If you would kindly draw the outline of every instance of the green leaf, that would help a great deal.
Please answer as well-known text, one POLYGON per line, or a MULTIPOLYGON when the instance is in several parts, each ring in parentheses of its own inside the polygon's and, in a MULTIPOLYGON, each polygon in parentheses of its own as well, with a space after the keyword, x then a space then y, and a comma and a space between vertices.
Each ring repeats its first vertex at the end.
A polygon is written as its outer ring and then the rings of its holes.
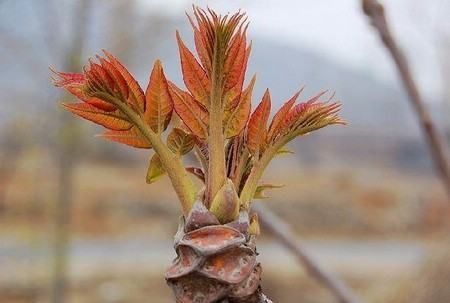
POLYGON ((283 147, 279 149, 276 153, 276 155, 280 155, 281 156, 285 155, 294 154, 295 152, 291 150, 286 147, 283 147))
POLYGON ((163 166, 159 156, 158 154, 154 154, 151 159, 147 173, 146 180, 147 184, 149 184, 153 183, 158 180, 161 176, 165 175, 166 172, 163 166))
POLYGON ((259 218, 257 213, 253 213, 252 217, 251 217, 249 226, 248 231, 249 234, 252 235, 258 236, 260 233, 260 229, 259 218))
POLYGON ((258 186, 256 190, 253 198, 256 199, 265 199, 270 197, 268 196, 267 195, 266 197, 265 192, 267 189, 280 188, 285 186, 283 185, 266 184, 262 184, 258 186))

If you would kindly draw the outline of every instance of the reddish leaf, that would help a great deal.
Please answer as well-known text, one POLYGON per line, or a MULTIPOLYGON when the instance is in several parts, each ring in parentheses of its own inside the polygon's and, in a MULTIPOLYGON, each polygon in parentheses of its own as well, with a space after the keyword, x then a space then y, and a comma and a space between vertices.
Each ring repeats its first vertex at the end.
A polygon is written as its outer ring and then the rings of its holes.
POLYGON ((83 100, 85 102, 99 109, 107 112, 111 112, 116 110, 117 108, 113 105, 102 100, 102 99, 94 97, 89 97, 83 100))
POLYGON ((212 70, 212 59, 209 54, 205 44, 202 36, 199 30, 194 30, 194 40, 197 52, 201 62, 207 74, 210 75, 212 70))
POLYGON ((169 90, 173 100, 174 104, 174 108, 176 112, 181 119, 193 134, 202 139, 206 138, 207 134, 208 116, 208 112, 189 94, 180 89, 175 85, 169 81, 169 90))
POLYGON ((252 93, 256 78, 253 77, 248 87, 244 90, 242 94, 239 102, 237 106, 233 110, 233 111, 228 114, 228 112, 224 112, 230 116, 226 118, 225 125, 225 134, 226 138, 229 138, 238 135, 246 125, 250 114, 251 108, 251 103, 252 93))
POLYGON ((323 91, 310 99, 306 102, 300 103, 293 107, 286 116, 284 121, 283 126, 284 131, 287 131, 293 128, 295 125, 305 112, 307 109, 311 110, 311 108, 319 99, 322 96, 327 92, 323 91))
POLYGON ((260 150, 261 145, 265 142, 266 133, 267 131, 266 127, 270 112, 271 106, 271 101, 270 94, 267 89, 260 103, 253 113, 248 123, 247 136, 247 145, 250 151, 254 155, 258 155, 260 150))
POLYGON ((95 107, 86 103, 63 103, 62 105, 69 111, 83 118, 105 127, 112 130, 126 130, 131 128, 132 124, 125 119, 118 111, 112 112, 108 112, 102 111, 95 107))
MULTIPOLYGON (((202 32, 195 24, 191 17, 188 14, 187 16, 194 32, 194 39, 196 50, 203 67, 207 74, 208 75, 212 74, 211 73, 212 67, 211 68, 212 61, 212 57, 207 48, 206 42, 206 38, 202 32)), ((195 12, 195 7, 194 9, 194 14, 195 12)))
POLYGON ((99 98, 95 97, 91 97, 87 95, 83 92, 83 88, 82 88, 85 84, 81 85, 83 86, 77 85, 69 85, 65 86, 65 89, 80 100, 89 104, 95 107, 100 110, 109 112, 112 111, 116 110, 116 108, 113 104, 106 102, 103 100, 99 98))
POLYGON ((112 141, 128 145, 134 147, 147 149, 151 148, 151 144, 147 140, 136 127, 132 127, 131 129, 123 131, 117 131, 111 130, 99 135, 99 136, 112 141))
POLYGON ((273 118, 268 131, 267 140, 269 142, 274 140, 279 133, 282 127, 283 127, 283 123, 286 117, 303 89, 298 92, 290 99, 286 102, 283 105, 273 118))
POLYGON ((53 71, 60 78, 53 81, 56 86, 61 86, 81 100, 99 109, 106 111, 114 111, 117 107, 113 104, 119 101, 131 104, 136 111, 143 112, 144 108, 144 96, 138 84, 125 68, 121 65, 119 61, 110 54, 104 51, 108 59, 97 56, 99 63, 96 63, 90 60, 88 65, 84 67, 84 74, 74 74, 64 73, 53 71), (142 103, 142 107, 137 105, 142 103))
POLYGON ((96 83, 101 90, 107 92, 112 95, 114 95, 114 88, 115 82, 114 80, 104 68, 100 65, 94 62, 90 59, 89 62, 89 69, 86 73, 88 79, 93 82, 96 83))
POLYGON ((215 33, 214 28, 215 26, 203 10, 197 7, 194 7, 194 14, 198 24, 198 28, 199 34, 203 43, 204 48, 205 48, 209 58, 213 59, 213 51, 214 47, 215 33))
POLYGON ((160 134, 166 129, 171 117, 173 108, 173 103, 169 91, 168 85, 160 62, 158 59, 154 65, 150 78, 149 84, 146 91, 146 108, 144 117, 149 126, 157 133, 160 134))
POLYGON ((115 106, 100 99, 93 97, 88 96, 84 93, 83 88, 87 83, 86 77, 84 74, 70 73, 59 72, 51 69, 52 72, 60 78, 58 79, 53 79, 55 86, 65 88, 67 91, 75 96, 80 100, 85 102, 101 110, 108 111, 112 111, 116 109, 115 106))
POLYGON ((124 78, 120 72, 115 66, 105 59, 100 57, 101 56, 97 56, 97 58, 100 62, 105 71, 113 78, 116 86, 116 88, 115 92, 120 95, 120 99, 123 100, 128 100, 129 94, 129 89, 127 83, 124 78))
POLYGON ((246 53, 246 36, 245 31, 242 33, 237 33, 227 53, 227 56, 224 67, 225 71, 225 86, 224 84, 225 92, 237 85, 243 72, 246 67, 246 53))
POLYGON ((51 68, 50 69, 53 73, 59 77, 59 79, 57 79, 53 78, 53 84, 57 87, 66 87, 67 85, 80 84, 84 84, 86 80, 85 76, 84 74, 76 73, 68 73, 57 71, 51 68))
POLYGON ((128 101, 134 108, 134 109, 144 113, 145 110, 145 96, 141 88, 138 83, 125 67, 120 63, 120 61, 111 54, 105 50, 102 50, 105 54, 114 68, 119 72, 125 81, 128 87, 130 95, 128 101))
POLYGON ((300 135, 302 135, 329 125, 336 124, 345 124, 345 122, 339 118, 338 114, 341 104, 337 102, 333 103, 323 102, 319 102, 319 98, 326 92, 322 92, 309 100, 307 102, 301 103, 292 108, 286 117, 283 124, 283 128, 280 129, 280 136, 284 138, 292 139, 300 135))
POLYGON ((208 106, 209 100, 210 82, 205 72, 194 56, 184 44, 178 32, 177 31, 176 35, 179 48, 184 83, 195 99, 205 106, 208 106))
POLYGON ((226 91, 225 92, 224 97, 225 109, 233 108, 238 105, 237 104, 239 101, 239 95, 241 94, 247 67, 248 60, 251 50, 251 44, 247 49, 245 53, 245 57, 241 68, 239 77, 236 83, 233 87, 226 91))

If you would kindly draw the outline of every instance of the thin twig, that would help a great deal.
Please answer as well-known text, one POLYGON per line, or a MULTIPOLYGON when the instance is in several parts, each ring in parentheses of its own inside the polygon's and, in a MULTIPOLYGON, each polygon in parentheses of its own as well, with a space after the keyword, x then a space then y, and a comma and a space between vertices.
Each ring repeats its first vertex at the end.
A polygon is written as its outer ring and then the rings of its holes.
POLYGON ((305 267, 308 273, 324 286, 337 298, 339 303, 358 303, 360 302, 346 285, 339 279, 330 273, 325 271, 306 251, 304 247, 298 242, 294 234, 286 223, 284 222, 268 209, 261 204, 256 202, 255 201, 252 205, 253 210, 257 212, 261 223, 267 229, 276 237, 278 241, 291 251, 305 267))
POLYGON ((415 111, 429 146, 436 169, 439 173, 449 196, 450 196, 450 172, 448 163, 444 149, 444 144, 437 130, 421 96, 410 70, 408 63, 404 54, 397 44, 390 31, 385 15, 384 7, 376 0, 362 0, 362 7, 364 12, 370 19, 371 23, 378 32, 383 43, 390 53, 395 63, 406 90, 409 96, 410 101, 415 111))

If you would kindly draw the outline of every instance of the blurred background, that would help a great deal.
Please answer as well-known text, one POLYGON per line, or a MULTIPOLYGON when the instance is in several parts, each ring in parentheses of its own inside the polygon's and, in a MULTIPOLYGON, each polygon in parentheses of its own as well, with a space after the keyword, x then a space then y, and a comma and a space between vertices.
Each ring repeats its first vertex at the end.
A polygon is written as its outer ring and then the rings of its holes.
MULTIPOLYGON (((166 178, 155 185, 146 185, 144 178, 150 153, 107 142, 94 137, 101 129, 64 113, 58 103, 69 98, 51 85, 49 66, 62 71, 80 71, 89 58, 107 49, 121 59, 145 88, 151 67, 156 58, 162 59, 168 77, 178 84, 182 84, 174 32, 177 28, 192 47, 192 37, 185 13, 191 11, 192 2, 184 0, 0 0, 0 302, 111 302, 174 302, 163 278, 163 272, 174 256, 172 242, 180 212, 176 198, 166 178)), ((254 42, 248 77, 257 71, 258 77, 254 102, 258 101, 266 87, 270 87, 276 109, 301 86, 306 85, 303 99, 323 89, 330 89, 343 104, 343 116, 350 124, 345 127, 331 127, 295 141, 290 147, 297 153, 275 160, 264 180, 286 185, 283 189, 274 191, 264 203, 288 222, 312 255, 328 270, 342 277, 366 303, 450 303, 450 207, 443 187, 433 170, 428 150, 390 58, 364 16, 357 0, 236 1, 195 1, 200 7, 208 5, 222 13, 233 12, 240 8, 248 13, 250 22, 249 37, 254 42)), ((384 1, 394 34, 405 51, 434 119, 448 143, 450 138, 450 2, 443 0, 398 0, 384 1)), ((336 302, 327 290, 310 278, 301 265, 266 233, 258 243, 264 268, 263 285, 274 302, 296 302, 317 303, 336 302)))

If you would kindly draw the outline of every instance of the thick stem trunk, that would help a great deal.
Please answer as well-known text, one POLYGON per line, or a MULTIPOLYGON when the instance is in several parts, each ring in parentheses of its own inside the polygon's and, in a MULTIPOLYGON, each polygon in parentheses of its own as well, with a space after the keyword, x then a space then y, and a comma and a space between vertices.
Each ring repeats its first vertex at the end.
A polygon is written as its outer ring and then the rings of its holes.
POLYGON ((263 293, 260 286, 262 269, 261 264, 256 261, 257 253, 255 244, 256 236, 248 233, 249 221, 247 212, 242 212, 237 220, 227 224, 221 225, 215 216, 198 200, 186 219, 182 217, 175 239, 174 246, 178 256, 166 272, 166 279, 169 286, 173 290, 177 303, 272 303, 263 293))

